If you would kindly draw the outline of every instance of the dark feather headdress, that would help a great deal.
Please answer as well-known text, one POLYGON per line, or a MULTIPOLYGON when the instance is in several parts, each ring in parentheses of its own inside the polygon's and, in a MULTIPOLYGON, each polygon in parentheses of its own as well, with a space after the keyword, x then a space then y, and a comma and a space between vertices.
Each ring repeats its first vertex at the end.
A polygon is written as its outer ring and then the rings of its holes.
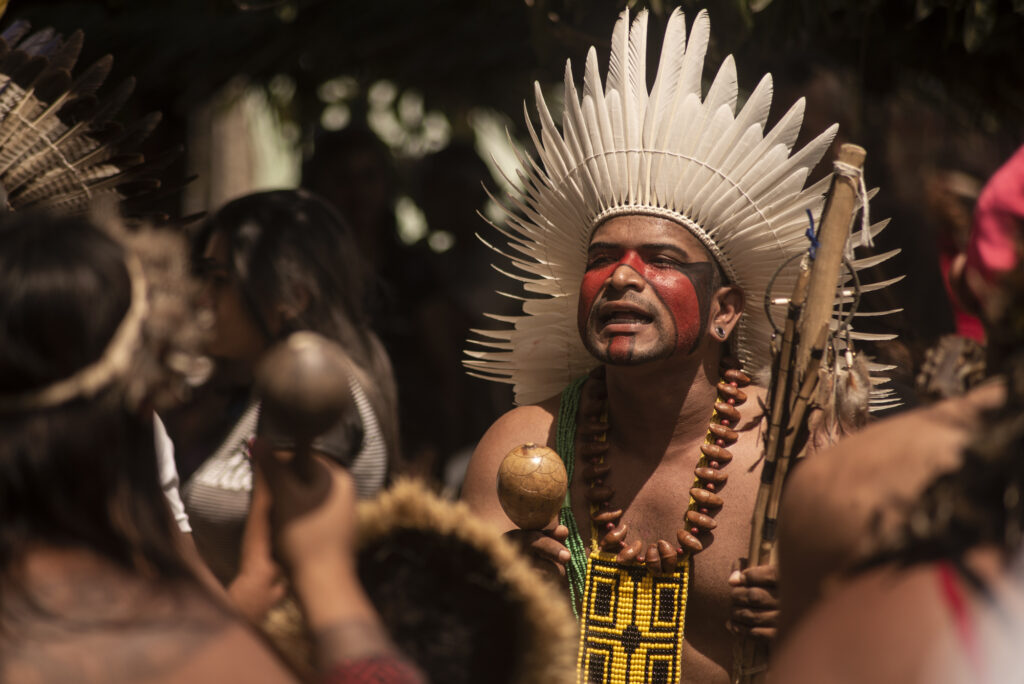
MULTIPOLYGON (((196 288, 189 276, 187 253, 182 235, 173 231, 153 229, 149 224, 167 217, 151 212, 155 192, 162 186, 156 175, 179 151, 148 161, 135 150, 160 121, 160 113, 151 113, 126 126, 113 120, 135 88, 133 78, 100 93, 114 60, 108 54, 73 76, 83 43, 83 32, 77 31, 66 38, 50 27, 32 32, 29 23, 18 19, 0 33, 0 214, 36 210, 58 215, 89 215, 93 222, 123 245, 132 291, 129 309, 100 359, 68 377, 28 393, 0 396, 0 411, 36 410, 95 395, 115 384, 120 385, 126 402, 131 405, 179 397, 184 376, 202 377, 209 364, 197 354, 204 326, 191 307, 196 288), (134 230, 126 230, 126 220, 130 220, 134 230)), ((0 15, 7 4, 0 2, 0 15)))
POLYGON ((114 119, 134 89, 134 79, 129 79, 101 93, 114 61, 110 55, 101 58, 76 75, 72 75, 83 44, 84 34, 78 30, 66 38, 48 27, 32 33, 28 22, 16 19, 0 35, 0 206, 11 212, 40 206, 65 214, 84 214, 97 197, 112 196, 122 203, 122 211, 128 216, 140 215, 148 197, 161 186, 156 174, 176 155, 177 151, 148 162, 135 149, 149 136, 162 117, 154 111, 125 127, 114 119))

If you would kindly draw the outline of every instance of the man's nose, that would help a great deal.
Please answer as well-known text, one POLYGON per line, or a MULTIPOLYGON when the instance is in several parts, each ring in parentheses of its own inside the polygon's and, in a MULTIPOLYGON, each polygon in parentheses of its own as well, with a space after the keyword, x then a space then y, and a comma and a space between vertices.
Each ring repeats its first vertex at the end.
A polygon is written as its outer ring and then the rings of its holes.
POLYGON ((612 273, 609 279, 609 285, 614 288, 619 290, 623 290, 631 288, 637 290, 642 290, 644 286, 644 280, 634 268, 626 264, 619 264, 612 273))

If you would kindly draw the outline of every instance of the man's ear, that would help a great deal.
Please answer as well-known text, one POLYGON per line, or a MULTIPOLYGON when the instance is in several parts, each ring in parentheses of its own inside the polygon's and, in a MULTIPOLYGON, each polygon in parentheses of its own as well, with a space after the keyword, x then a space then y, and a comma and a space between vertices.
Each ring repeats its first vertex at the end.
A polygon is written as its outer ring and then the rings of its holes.
POLYGON ((745 299, 743 291, 739 287, 732 285, 726 285, 718 289, 712 297, 710 333, 713 337, 720 342, 726 341, 732 333, 738 322, 745 305, 745 299))

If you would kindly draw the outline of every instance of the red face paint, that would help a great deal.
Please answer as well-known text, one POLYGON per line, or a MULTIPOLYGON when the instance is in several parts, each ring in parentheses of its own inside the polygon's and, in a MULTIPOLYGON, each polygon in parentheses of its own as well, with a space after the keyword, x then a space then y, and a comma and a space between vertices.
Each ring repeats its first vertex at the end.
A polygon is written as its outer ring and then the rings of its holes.
POLYGON ((591 256, 591 263, 584 275, 581 285, 578 312, 578 329, 589 350, 603 360, 614 363, 635 363, 670 356, 677 352, 692 353, 698 345, 707 325, 713 265, 707 262, 686 263, 668 256, 656 245, 635 248, 612 246, 600 246, 591 256), (617 323, 617 314, 639 320, 634 325, 617 323))

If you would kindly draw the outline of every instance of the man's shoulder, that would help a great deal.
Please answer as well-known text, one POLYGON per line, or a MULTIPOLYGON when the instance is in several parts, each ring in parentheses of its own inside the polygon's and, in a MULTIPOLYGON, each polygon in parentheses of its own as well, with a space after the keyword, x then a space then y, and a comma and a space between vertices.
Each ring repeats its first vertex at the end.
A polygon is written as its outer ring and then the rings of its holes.
POLYGON ((509 448, 525 443, 548 444, 560 406, 560 397, 557 395, 539 403, 515 407, 504 414, 495 421, 482 438, 477 449, 478 454, 482 448, 490 450, 499 444, 514 442, 509 448))
POLYGON ((561 395, 555 395, 539 403, 517 406, 502 415, 495 424, 538 423, 551 423, 558 414, 561 402, 561 395))
MULTIPOLYGON (((773 672, 781 681, 797 683, 826 681, 833 682, 894 681, 907 682, 936 682, 935 673, 951 667, 959 667, 962 654, 950 649, 935 649, 936 644, 953 645, 946 610, 942 604, 935 565, 921 565, 908 568, 883 567, 860 575, 843 585, 812 609, 785 641, 776 656, 773 672), (898 641, 902 644, 898 649, 890 646, 898 641)), ((942 681, 970 681, 951 677, 942 681)))
POLYGON ((884 531, 891 531, 905 523, 905 506, 914 500, 937 474, 959 465, 961 450, 979 423, 984 410, 1000 397, 1000 388, 995 388, 916 409, 878 422, 801 461, 788 481, 783 498, 779 534, 784 556, 816 570, 815 582, 876 550, 872 540, 884 531))
POLYGON ((484 434, 477 445, 471 458, 462 489, 462 498, 479 514, 507 528, 511 525, 500 509, 496 498, 495 479, 500 463, 507 454, 518 446, 529 443, 554 447, 555 421, 559 407, 559 397, 555 396, 538 404, 519 406, 502 415, 484 434))

